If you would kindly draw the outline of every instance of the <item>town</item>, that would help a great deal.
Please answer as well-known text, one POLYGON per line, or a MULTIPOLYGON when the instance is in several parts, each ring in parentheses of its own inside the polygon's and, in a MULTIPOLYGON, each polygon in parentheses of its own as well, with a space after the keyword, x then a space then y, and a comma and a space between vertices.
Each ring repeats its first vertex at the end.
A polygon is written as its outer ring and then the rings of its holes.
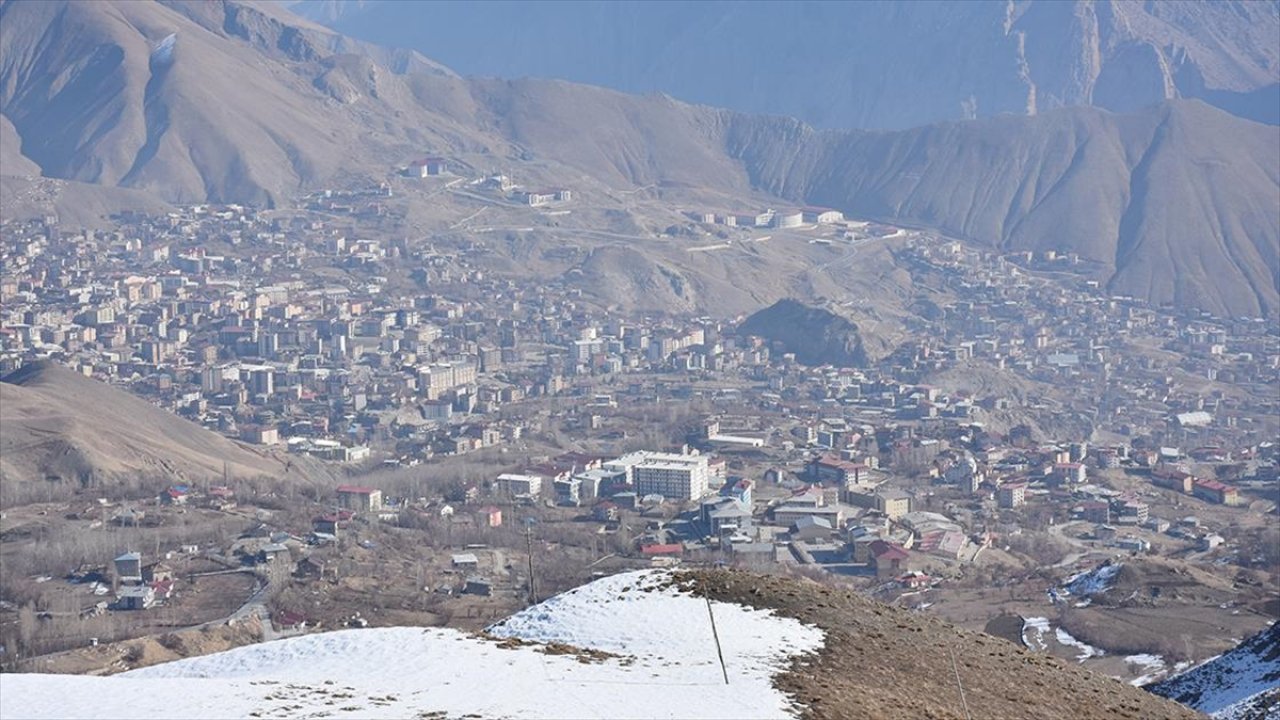
MULTIPOLYGON (((65 229, 56 217, 5 225, 0 285, 0 375, 48 359, 123 390, 296 468, 296 477, 139 477, 122 493, 98 478, 5 479, 0 539, 25 553, 5 552, 6 663, 57 652, 64 658, 75 648, 253 619, 265 639, 318 627, 419 623, 481 628, 488 619, 618 569, 680 563, 792 569, 859 586, 877 597, 967 620, 982 588, 1022 601, 1109 558, 1146 557, 1275 570, 1280 472, 1280 337, 1264 319, 1187 316, 1107 294, 1075 255, 981 251, 933 233, 852 220, 826 208, 739 211, 670 208, 670 236, 691 238, 688 253, 739 252, 747 243, 792 243, 851 266, 858 251, 878 244, 923 294, 896 316, 868 296, 827 305, 882 316, 893 340, 860 367, 798 362, 805 349, 738 330, 745 317, 649 311, 600 302, 580 286, 592 278, 544 277, 494 260, 506 228, 474 224, 482 211, 551 224, 590 201, 573 189, 523 190, 504 175, 453 176, 448 158, 425 158, 372 186, 312 193, 285 210, 203 204, 160 215, 122 214, 113 230, 65 229), (417 240, 402 235, 390 200, 418 181, 482 204, 450 233, 417 240)), ((1225 634, 1255 631, 1266 611, 1254 608, 1225 634)), ((1240 604, 1276 603, 1262 588, 1240 604)))

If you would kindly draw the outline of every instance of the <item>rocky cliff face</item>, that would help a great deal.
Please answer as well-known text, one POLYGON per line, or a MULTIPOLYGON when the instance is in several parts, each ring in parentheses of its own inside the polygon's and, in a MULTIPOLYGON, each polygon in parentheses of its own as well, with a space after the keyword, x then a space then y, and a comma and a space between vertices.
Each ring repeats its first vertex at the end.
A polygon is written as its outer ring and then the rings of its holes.
POLYGON ((748 317, 737 329, 739 334, 760 337, 783 345, 787 352, 795 353, 797 361, 810 366, 831 365, 843 367, 862 367, 868 362, 857 327, 847 320, 821 308, 810 307, 792 299, 785 299, 748 317))

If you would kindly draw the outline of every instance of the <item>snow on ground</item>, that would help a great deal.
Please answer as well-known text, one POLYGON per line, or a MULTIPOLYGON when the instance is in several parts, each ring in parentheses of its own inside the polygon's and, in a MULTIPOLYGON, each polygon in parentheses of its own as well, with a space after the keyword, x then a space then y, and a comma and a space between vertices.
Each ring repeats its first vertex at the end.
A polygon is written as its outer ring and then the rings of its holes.
POLYGON ((1060 627, 1056 631, 1055 635, 1058 642, 1063 645, 1073 647, 1078 650, 1077 661, 1082 663, 1091 657, 1105 655, 1104 651, 1079 640, 1060 627))
POLYGON ((1275 720, 1280 719, 1280 687, 1275 687, 1258 694, 1234 703, 1212 713, 1211 717, 1215 720, 1275 720))
MULTIPOLYGON (((565 593, 519 613, 487 629, 496 636, 560 643, 640 657, 653 664, 680 663, 698 668, 698 677, 723 680, 705 599, 658 589, 671 575, 658 569, 613 576, 565 593), (622 601, 626 597, 640 597, 644 602, 622 601)), ((821 648, 823 632, 793 620, 731 604, 713 603, 715 622, 726 661, 735 658, 731 673, 751 673, 753 677, 764 679, 791 653, 821 648)))
POLYGON ((1045 651, 1049 647, 1047 638, 1053 629, 1053 636, 1059 644, 1078 649, 1077 661, 1083 662, 1091 657, 1105 655, 1104 651, 1080 641, 1061 628, 1053 628, 1049 619, 1042 617, 1024 618, 1023 631, 1023 639, 1028 648, 1037 651, 1045 651))
POLYGON ((1122 564, 1106 564, 1085 572, 1080 573, 1067 579, 1063 588, 1066 593, 1077 596, 1086 597, 1106 592, 1111 586, 1122 564))
MULTIPOLYGON (((1148 687, 1150 691, 1190 706, 1202 712, 1221 718, 1230 718, 1246 715, 1253 706, 1261 707, 1272 699, 1259 697, 1280 687, 1280 625, 1272 627, 1250 638, 1223 655, 1180 674, 1148 687)), ((1275 710, 1275 715, 1280 715, 1280 710, 1275 710)))
POLYGON ((1047 645, 1045 641, 1045 635, 1050 631, 1050 624, 1048 618, 1038 617, 1024 619, 1023 632, 1024 641, 1030 649, 1035 650, 1043 651, 1047 649, 1047 645))
POLYGON ((1140 687, 1162 676, 1167 672, 1165 659, 1161 656, 1150 654, 1137 654, 1124 657, 1126 663, 1140 666, 1143 671, 1142 675, 1130 681, 1131 685, 1140 687))
POLYGON ((504 647, 497 641, 443 628, 383 628, 311 634, 109 676, 0 675, 0 718, 182 717, 186 719, 241 717, 280 718, 397 718, 433 715, 524 718, 683 717, 718 718, 774 718, 796 713, 786 696, 772 687, 772 678, 795 655, 820 649, 823 631, 768 612, 720 602, 711 603, 731 682, 726 686, 718 661, 706 601, 660 585, 671 575, 667 571, 649 570, 607 577, 523 611, 492 629, 497 636, 563 642, 625 656, 587 661, 575 654, 547 654, 541 644, 504 647))

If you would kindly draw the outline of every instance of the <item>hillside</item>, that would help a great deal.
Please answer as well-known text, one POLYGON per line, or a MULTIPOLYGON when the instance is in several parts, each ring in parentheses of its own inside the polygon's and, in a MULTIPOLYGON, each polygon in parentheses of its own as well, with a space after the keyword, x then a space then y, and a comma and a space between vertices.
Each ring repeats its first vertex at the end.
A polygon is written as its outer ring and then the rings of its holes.
POLYGON ((1243 117, 1280 123, 1280 10, 1275 2, 1056 2, 1049 0, 1010 2, 855 2, 647 3, 634 0, 536 4, 515 1, 406 3, 383 0, 301 0, 293 9, 344 33, 382 44, 414 48, 470 75, 561 78, 637 93, 663 92, 684 100, 749 112, 793 116, 820 127, 903 129, 945 120, 1043 112, 1066 106, 1088 105, 1126 112, 1171 98, 1199 98, 1243 117))
POLYGON ((1178 101, 1126 116, 1089 109, 1062 110, 1030 118, 1005 117, 982 122, 942 124, 898 133, 818 132, 793 122, 736 122, 727 133, 727 150, 742 159, 756 185, 780 196, 847 210, 856 215, 932 226, 981 245, 1008 250, 1073 252, 1099 266, 1099 277, 1112 292, 1230 315, 1274 314, 1280 306, 1280 219, 1273 210, 1280 190, 1280 142, 1273 127, 1239 120, 1197 101, 1178 101))
POLYGON ((27 217, 42 218, 52 215, 63 225, 74 228, 114 229, 117 225, 110 217, 126 210, 139 211, 157 215, 172 211, 173 207, 152 194, 139 190, 43 177, 36 175, 0 175, 0 215, 6 219, 27 217))
POLYGON ((787 352, 795 353, 797 361, 807 365, 832 365, 844 367, 859 367, 867 364, 867 356, 857 329, 851 322, 824 309, 811 307, 791 299, 784 299, 749 316, 737 329, 739 334, 758 336, 783 345, 787 352))
MULTIPOLYGON (((0 2, 0 133, 4 133, 6 166, 15 160, 10 124, 20 140, 20 153, 46 176, 149 190, 174 202, 248 201, 266 205, 321 179, 374 167, 350 155, 352 146, 377 151, 410 138, 370 131, 371 118, 346 106, 377 89, 379 78, 405 72, 430 78, 451 73, 419 56, 366 47, 264 4, 173 2, 167 3, 0 2)), ((394 82, 388 98, 374 100, 378 114, 391 115, 413 100, 406 88, 394 82)), ((426 125, 445 131, 447 124, 439 119, 426 125)), ((431 137, 430 131, 417 133, 419 143, 431 137)))
MULTIPOLYGON (((858 216, 938 228, 979 245, 1006 250, 1052 250, 1079 255, 1081 271, 1106 284, 1107 291, 1227 315, 1274 315, 1280 311, 1280 221, 1273 209, 1280 190, 1280 143, 1273 127, 1240 119, 1196 100, 1172 101, 1119 114, 1085 107, 933 125, 898 132, 820 131, 797 121, 689 105, 661 95, 638 96, 555 80, 464 79, 418 55, 363 45, 268 6, 229 0, 201 4, 172 0, 166 3, 0 3, 0 131, 9 165, 55 178, 140 189, 172 202, 218 200, 278 204, 312 187, 384 175, 407 159, 425 152, 471 158, 478 166, 512 168, 539 181, 620 189, 650 187, 741 198, 767 193, 782 203, 827 205, 858 216)), ((680 311, 695 304, 682 277, 690 262, 667 268, 650 256, 624 287, 662 289, 653 304, 680 311)), ((610 251, 592 262, 613 267, 620 251, 610 251)), ((715 275, 732 279, 739 267, 715 268, 715 275)), ((741 297, 742 290, 716 280, 711 284, 741 297)), ((777 298, 782 292, 752 291, 752 296, 777 298)))
POLYGON ((439 628, 389 628, 313 634, 155 666, 108 678, 43 675, 3 675, 0 713, 9 718, 181 715, 185 717, 518 717, 633 718, 676 717, 741 718, 812 717, 947 718, 976 717, 1057 718, 1067 706, 1078 718, 1192 718, 1191 711, 1124 684, 1096 676, 989 636, 957 630, 933 618, 893 608, 810 582, 732 572, 645 570, 603 578, 525 610, 491 627, 488 637, 439 628), (719 667, 717 636, 726 667, 719 667))
POLYGON ((4 475, 6 499, 22 493, 26 487, 46 484, 52 478, 74 487, 141 481, 167 482, 220 480, 226 461, 228 471, 238 478, 283 475, 283 461, 243 446, 156 407, 124 391, 77 374, 50 361, 30 364, 0 379, 0 470, 4 475))
POLYGON ((1280 625, 1273 625, 1268 629, 1248 639, 1229 652, 1186 672, 1147 687, 1152 693, 1172 699, 1223 720, 1265 719, 1280 711, 1280 625))

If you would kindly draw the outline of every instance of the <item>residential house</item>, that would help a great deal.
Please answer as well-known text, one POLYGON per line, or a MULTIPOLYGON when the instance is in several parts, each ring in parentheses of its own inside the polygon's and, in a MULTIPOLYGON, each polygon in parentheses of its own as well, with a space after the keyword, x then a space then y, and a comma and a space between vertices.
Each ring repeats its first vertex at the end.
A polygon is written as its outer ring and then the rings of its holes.
POLYGON ((490 505, 479 509, 480 517, 485 526, 493 528, 500 527, 503 521, 502 511, 498 506, 490 505))
POLYGON ((371 487, 351 485, 341 485, 336 489, 339 506, 348 510, 370 512, 382 509, 382 494, 380 490, 371 487))
POLYGON ((155 589, 148 585, 128 585, 120 588, 117 594, 117 606, 124 610, 141 610, 150 608, 155 604, 156 598, 155 589))
POLYGON ((881 540, 876 540, 869 545, 870 563, 879 579, 891 579, 911 570, 910 564, 910 553, 904 548, 897 544, 881 540))
POLYGON ((599 522, 612 522, 617 521, 619 516, 618 507, 615 503, 607 500, 602 500, 592 507, 592 518, 599 522))
POLYGON ((1025 504, 1025 498, 1027 483, 1023 482, 1014 482, 1001 485, 998 490, 998 501, 999 507, 1009 509, 1020 507, 1025 504))
POLYGON ((138 584, 143 582, 142 559, 141 553, 135 552, 128 552, 117 557, 114 561, 116 576, 122 584, 138 584))
POLYGON ((1110 505, 1108 502, 1099 500, 1090 500, 1081 503, 1078 507, 1081 519, 1090 522, 1100 524, 1107 524, 1111 522, 1110 511, 1110 505))

